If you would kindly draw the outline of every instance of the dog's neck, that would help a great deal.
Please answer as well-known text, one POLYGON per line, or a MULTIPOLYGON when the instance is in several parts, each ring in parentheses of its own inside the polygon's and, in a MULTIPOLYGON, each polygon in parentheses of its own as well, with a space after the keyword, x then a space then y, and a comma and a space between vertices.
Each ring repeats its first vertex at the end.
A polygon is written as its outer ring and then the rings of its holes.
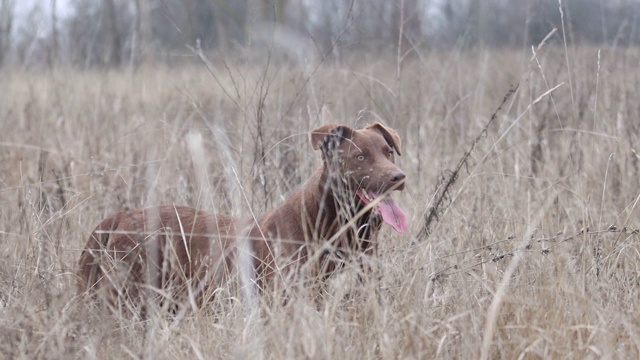
POLYGON ((343 231, 350 245, 342 244, 352 247, 355 240, 366 240, 370 239, 373 228, 380 228, 380 220, 377 216, 373 215, 371 210, 361 213, 365 205, 356 194, 356 189, 340 172, 333 169, 324 161, 321 166, 314 174, 303 188, 304 207, 303 211, 308 215, 310 220, 325 231, 319 235, 326 240, 334 236, 338 231, 343 231), (346 226, 351 229, 341 229, 346 226))
POLYGON ((251 236, 258 237, 265 236, 271 244, 276 239, 287 240, 282 243, 286 253, 292 255, 306 245, 321 246, 330 240, 336 247, 357 250, 365 250, 371 247, 372 234, 379 229, 381 222, 379 216, 369 211, 359 214, 365 206, 353 190, 349 190, 339 173, 331 172, 327 165, 324 163, 303 186, 288 197, 283 204, 262 216, 259 222, 260 232, 256 226, 252 231, 251 236), (354 216, 358 216, 354 221, 354 216))

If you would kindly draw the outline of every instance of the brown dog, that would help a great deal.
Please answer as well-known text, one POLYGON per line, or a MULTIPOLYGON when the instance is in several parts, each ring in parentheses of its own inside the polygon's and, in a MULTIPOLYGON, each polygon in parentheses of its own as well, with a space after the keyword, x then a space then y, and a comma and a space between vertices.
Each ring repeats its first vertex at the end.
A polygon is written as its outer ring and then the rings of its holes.
POLYGON ((206 300, 208 290, 218 287, 248 261, 252 279, 262 288, 276 277, 285 279, 302 274, 324 277, 339 267, 348 256, 354 254, 372 255, 375 250, 375 236, 384 221, 400 233, 407 229, 407 220, 404 213, 389 195, 392 190, 404 190, 405 174, 395 165, 394 152, 401 155, 401 141, 395 130, 376 123, 358 131, 344 125, 328 124, 311 132, 312 149, 322 151, 323 163, 303 187, 289 196, 283 204, 253 221, 236 219, 228 216, 213 214, 187 207, 167 206, 120 212, 106 219, 94 229, 80 258, 79 293, 103 291, 111 303, 118 299, 128 301, 140 300, 143 292, 175 301, 188 292, 191 299, 206 300))

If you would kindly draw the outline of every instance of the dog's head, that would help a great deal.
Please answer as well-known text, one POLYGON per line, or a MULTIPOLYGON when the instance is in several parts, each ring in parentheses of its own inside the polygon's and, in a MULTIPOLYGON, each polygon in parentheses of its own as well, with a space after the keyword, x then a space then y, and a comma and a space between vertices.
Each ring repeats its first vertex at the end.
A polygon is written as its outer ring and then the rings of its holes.
POLYGON ((377 122, 357 131, 346 125, 327 124, 311 132, 311 141, 313 149, 322 151, 322 156, 331 176, 336 177, 365 204, 375 201, 378 203, 372 208, 381 214, 384 221, 393 226, 395 230, 402 232, 406 231, 407 225, 406 215, 389 195, 393 190, 403 190, 405 186, 405 174, 395 165, 395 155, 401 155, 401 139, 396 131, 377 122))

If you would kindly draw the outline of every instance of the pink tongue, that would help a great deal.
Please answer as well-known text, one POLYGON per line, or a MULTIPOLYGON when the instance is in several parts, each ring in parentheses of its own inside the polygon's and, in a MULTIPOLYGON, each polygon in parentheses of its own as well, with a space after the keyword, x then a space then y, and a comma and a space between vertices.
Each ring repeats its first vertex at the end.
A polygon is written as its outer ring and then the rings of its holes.
POLYGON ((406 215, 402 209, 398 205, 391 197, 387 197, 378 204, 378 209, 382 215, 383 220, 388 224, 392 226, 397 232, 404 233, 407 228, 407 220, 406 215))
MULTIPOLYGON (((405 232, 407 228, 407 221, 406 214, 390 196, 388 196, 377 204, 377 209, 381 214, 384 222, 392 226, 397 231, 401 233, 405 232)), ((361 188, 358 192, 359 197, 367 204, 370 202, 363 193, 361 188)), ((373 199, 378 196, 369 191, 369 197, 373 199)))

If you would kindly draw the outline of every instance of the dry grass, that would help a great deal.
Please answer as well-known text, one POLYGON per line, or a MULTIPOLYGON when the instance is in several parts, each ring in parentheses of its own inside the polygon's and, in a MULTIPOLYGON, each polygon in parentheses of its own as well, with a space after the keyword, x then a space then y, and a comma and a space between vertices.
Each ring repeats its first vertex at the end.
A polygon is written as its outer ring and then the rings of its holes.
POLYGON ((280 62, 248 62, 228 67, 216 64, 211 75, 204 65, 144 68, 135 73, 113 72, 80 73, 72 71, 0 73, 0 299, 0 353, 10 358, 479 358, 483 353, 492 358, 637 358, 640 354, 640 319, 638 315, 640 251, 636 205, 639 196, 638 119, 637 91, 640 81, 637 50, 570 48, 542 48, 531 62, 531 53, 485 51, 433 54, 405 60, 397 77, 395 59, 365 55, 351 61, 306 68, 280 62), (379 118, 398 130, 404 140, 404 155, 398 162, 408 175, 408 190, 396 196, 411 218, 411 229, 405 236, 383 229, 377 279, 354 283, 349 269, 332 280, 324 303, 319 307, 302 292, 285 306, 260 300, 257 313, 233 289, 226 289, 206 310, 182 313, 176 319, 157 311, 145 321, 114 317, 75 299, 75 266, 90 230, 105 216, 122 208, 175 203, 244 216, 273 207, 312 172, 320 160, 308 144, 307 131, 327 122, 344 122, 358 127, 379 118), (416 240, 438 187, 477 136, 511 86, 521 84, 473 152, 442 208, 427 240, 416 240))

